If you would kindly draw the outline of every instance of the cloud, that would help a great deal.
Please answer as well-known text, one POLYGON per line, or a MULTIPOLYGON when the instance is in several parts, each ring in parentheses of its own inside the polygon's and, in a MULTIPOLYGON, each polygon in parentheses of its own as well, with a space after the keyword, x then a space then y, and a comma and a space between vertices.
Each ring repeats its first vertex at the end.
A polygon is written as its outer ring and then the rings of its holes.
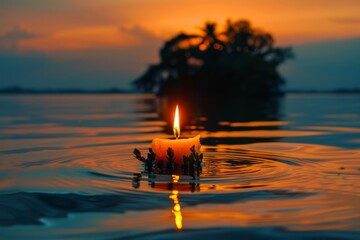
POLYGON ((163 38, 158 36, 137 25, 134 26, 129 28, 122 26, 119 29, 120 32, 124 32, 129 34, 135 37, 139 40, 144 44, 148 44, 149 43, 163 41, 163 38))
POLYGON ((119 32, 117 26, 106 26, 98 26, 82 27, 70 28, 63 30, 58 31, 44 37, 30 40, 21 45, 22 48, 32 48, 47 52, 70 50, 98 49, 101 48, 110 48, 127 47, 136 44, 136 38, 126 33, 119 32))
MULTIPOLYGON (((99 27, 80 29, 73 29, 59 33, 55 36, 51 36, 45 35, 28 39, 19 44, 20 49, 26 49, 26 51, 0 51, 0 88, 17 85, 23 87, 42 89, 43 88, 73 88, 98 89, 116 87, 121 87, 128 88, 130 82, 140 75, 147 68, 148 64, 153 63, 158 61, 158 50, 164 40, 139 26, 128 27, 110 26, 99 27), (124 41, 130 38, 130 42, 124 41)), ((25 33, 22 37, 26 38, 25 33)))
POLYGON ((336 18, 331 18, 330 21, 338 24, 360 24, 360 17, 340 17, 336 18))
POLYGON ((23 26, 19 25, 16 25, 9 31, 0 36, 0 50, 18 50, 19 45, 20 41, 32 39, 37 38, 40 36, 27 29, 23 26))
POLYGON ((18 25, 13 28, 13 29, 1 36, 2 39, 12 40, 16 41, 26 39, 30 39, 36 37, 37 37, 37 35, 31 32, 24 27, 18 25))
POLYGON ((99 49, 110 49, 140 47, 144 45, 151 45, 155 42, 156 44, 162 41, 162 39, 156 36, 150 32, 138 26, 130 27, 119 27, 116 25, 94 25, 96 26, 76 27, 58 31, 48 35, 23 41, 18 47, 22 49, 36 49, 48 53, 62 51, 69 51, 99 49))

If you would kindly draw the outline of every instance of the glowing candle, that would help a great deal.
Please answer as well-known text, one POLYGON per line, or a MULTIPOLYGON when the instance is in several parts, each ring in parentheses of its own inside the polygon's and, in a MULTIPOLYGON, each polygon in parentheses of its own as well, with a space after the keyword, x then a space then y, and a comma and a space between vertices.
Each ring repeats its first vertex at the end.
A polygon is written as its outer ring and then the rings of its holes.
POLYGON ((192 138, 184 139, 179 139, 180 135, 180 123, 179 110, 177 105, 174 120, 174 124, 173 128, 175 139, 172 140, 168 139, 163 139, 155 138, 152 143, 152 149, 156 155, 156 161, 162 161, 167 162, 167 151, 169 147, 173 149, 175 156, 175 160, 180 167, 183 163, 183 156, 189 156, 191 152, 190 149, 193 146, 195 146, 195 151, 199 153, 201 145, 200 144, 200 134, 192 138))

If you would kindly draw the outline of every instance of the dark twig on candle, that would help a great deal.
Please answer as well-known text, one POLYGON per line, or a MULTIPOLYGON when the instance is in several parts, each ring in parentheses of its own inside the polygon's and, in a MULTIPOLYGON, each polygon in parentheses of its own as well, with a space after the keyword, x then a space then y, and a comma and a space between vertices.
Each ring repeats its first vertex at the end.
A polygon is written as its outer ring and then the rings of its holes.
MULTIPOLYGON (((144 172, 140 173, 134 173, 132 183, 133 188, 140 188, 140 182, 142 177, 142 173, 148 173, 148 182, 151 187, 155 187, 155 173, 159 174, 163 174, 165 173, 170 175, 177 174, 177 166, 176 161, 175 154, 172 148, 168 148, 167 153, 167 161, 165 162, 161 160, 156 161, 156 155, 150 147, 146 159, 142 156, 140 150, 135 148, 133 152, 135 158, 144 163, 144 172)), ((203 163, 203 154, 196 153, 195 146, 190 147, 190 156, 183 156, 183 160, 182 171, 184 175, 192 176, 194 180, 197 178, 198 180, 200 175, 202 171, 203 163)), ((197 181, 189 181, 190 190, 193 192, 196 191, 200 191, 200 183, 197 181)), ((168 183, 168 189, 172 190, 174 186, 174 181, 168 183)))
POLYGON ((142 158, 141 151, 139 149, 135 148, 133 152, 134 155, 136 159, 137 159, 145 163, 146 160, 143 156, 142 158))
POLYGON ((157 169, 159 174, 163 174, 165 170, 166 166, 162 160, 161 160, 159 161, 158 161, 157 165, 157 169))
MULTIPOLYGON (((167 148, 167 162, 165 163, 161 160, 156 163, 156 155, 150 147, 146 159, 142 156, 140 150, 135 148, 133 152, 136 159, 137 159, 144 163, 145 168, 145 172, 148 173, 148 177, 155 178, 155 172, 160 174, 167 173, 171 175, 177 171, 177 166, 175 154, 172 148, 167 148)), ((182 166, 183 174, 192 176, 194 179, 200 175, 202 170, 203 160, 203 153, 197 153, 194 145, 190 149, 190 156, 183 156, 183 164, 182 166)))
POLYGON ((139 160, 145 164, 145 172, 147 172, 149 176, 150 177, 154 177, 155 171, 155 162, 156 156, 152 149, 153 148, 149 148, 149 151, 147 155, 147 159, 146 159, 141 155, 141 151, 135 148, 133 152, 135 157, 135 158, 139 160))
POLYGON ((169 147, 167 150, 167 158, 168 162, 166 168, 167 166, 167 169, 171 175, 176 171, 176 160, 175 155, 173 149, 169 147))
POLYGON ((184 174, 188 174, 192 176, 193 176, 194 180, 196 176, 199 176, 202 170, 203 153, 199 154, 195 151, 195 146, 193 145, 190 149, 191 153, 188 157, 184 156, 183 157, 183 161, 184 165, 183 166, 183 170, 184 174))
POLYGON ((146 164, 146 168, 149 174, 149 176, 154 177, 155 171, 155 165, 156 161, 155 160, 156 156, 154 152, 153 153, 152 148, 149 148, 148 159, 147 157, 146 164))

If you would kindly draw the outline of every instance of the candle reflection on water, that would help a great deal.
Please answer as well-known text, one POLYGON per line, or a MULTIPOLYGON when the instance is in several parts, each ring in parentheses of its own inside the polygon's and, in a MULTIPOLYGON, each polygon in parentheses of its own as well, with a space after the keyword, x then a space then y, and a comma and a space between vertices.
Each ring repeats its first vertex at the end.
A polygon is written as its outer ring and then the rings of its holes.
POLYGON ((178 198, 178 190, 173 190, 171 195, 168 197, 173 200, 174 204, 174 207, 172 211, 175 217, 175 224, 177 229, 182 229, 182 220, 181 207, 178 198))
MULTIPOLYGON (((182 219, 181 208, 180 203, 178 198, 179 192, 178 190, 172 190, 172 194, 168 197, 173 200, 174 204, 174 206, 172 212, 174 215, 175 219, 175 223, 176 227, 178 230, 182 229, 182 219)), ((173 179, 173 183, 177 183, 180 177, 181 176, 176 175, 172 175, 173 179)))

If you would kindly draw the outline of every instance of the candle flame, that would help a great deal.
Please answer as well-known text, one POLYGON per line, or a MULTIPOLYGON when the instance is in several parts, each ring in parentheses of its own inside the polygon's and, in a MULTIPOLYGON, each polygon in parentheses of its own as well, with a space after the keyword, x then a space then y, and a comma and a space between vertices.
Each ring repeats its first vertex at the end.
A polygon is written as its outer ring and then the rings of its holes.
POLYGON ((179 139, 180 134, 180 130, 179 115, 178 104, 176 107, 174 122, 174 124, 173 128, 174 134, 177 140, 178 137, 179 139))

